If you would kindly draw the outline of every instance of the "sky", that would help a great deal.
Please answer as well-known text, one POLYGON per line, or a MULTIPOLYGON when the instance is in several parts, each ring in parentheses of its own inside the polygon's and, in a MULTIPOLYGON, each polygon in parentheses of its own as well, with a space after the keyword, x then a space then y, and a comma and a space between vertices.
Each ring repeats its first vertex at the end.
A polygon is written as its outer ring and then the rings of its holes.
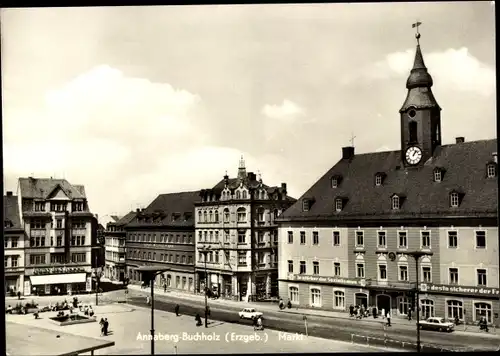
POLYGON ((226 173, 236 176, 239 159, 243 154, 248 172, 260 172, 265 184, 273 186, 286 182, 290 196, 297 198, 340 159, 342 147, 351 145, 353 135, 356 153, 400 149, 399 112, 407 92, 405 85, 414 57, 416 42, 412 23, 420 20, 421 46, 425 62, 434 80, 433 92, 441 108, 443 144, 453 143, 456 136, 464 136, 469 141, 496 137, 496 92, 494 2, 471 2, 274 5, 241 5, 1 9, 1 27, 4 190, 17 192, 17 177, 66 178, 71 184, 84 184, 91 211, 104 220, 148 205, 158 194, 205 189, 214 186, 226 173))

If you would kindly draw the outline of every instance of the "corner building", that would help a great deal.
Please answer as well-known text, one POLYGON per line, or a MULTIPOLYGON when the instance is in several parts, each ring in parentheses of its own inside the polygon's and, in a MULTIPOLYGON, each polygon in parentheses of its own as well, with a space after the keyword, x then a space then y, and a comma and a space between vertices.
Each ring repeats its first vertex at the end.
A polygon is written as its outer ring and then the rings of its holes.
POLYGON ((277 259, 278 235, 276 218, 296 200, 287 195, 286 183, 272 187, 265 185, 260 177, 251 172, 246 172, 245 164, 242 157, 239 165, 237 178, 231 178, 227 175, 211 189, 205 189, 200 192, 201 201, 195 205, 196 255, 196 263, 197 291, 203 291, 206 283, 211 291, 223 297, 239 300, 262 299, 278 296, 278 282, 277 259), (206 248, 211 249, 205 256, 201 251, 206 248))
POLYGON ((433 80, 426 67, 418 43, 414 64, 406 84, 408 94, 400 111, 401 149, 397 151, 355 154, 354 147, 342 147, 342 158, 279 218, 279 288, 281 297, 300 307, 347 311, 350 305, 375 306, 379 309, 391 310, 393 317, 406 317, 411 305, 410 293, 416 287, 416 265, 409 252, 416 251, 433 252, 419 260, 419 304, 422 317, 439 316, 448 319, 457 317, 466 323, 477 322, 482 314, 492 323, 498 325, 499 297, 499 271, 497 207, 497 139, 468 142, 460 136, 454 144, 441 144, 441 110, 431 90, 433 80))
POLYGON ((116 216, 110 216, 114 220, 108 223, 104 232, 105 238, 105 260, 104 277, 112 281, 124 282, 126 274, 126 263, 125 259, 126 253, 126 232, 124 227, 134 219, 137 213, 132 211, 120 218, 116 216))

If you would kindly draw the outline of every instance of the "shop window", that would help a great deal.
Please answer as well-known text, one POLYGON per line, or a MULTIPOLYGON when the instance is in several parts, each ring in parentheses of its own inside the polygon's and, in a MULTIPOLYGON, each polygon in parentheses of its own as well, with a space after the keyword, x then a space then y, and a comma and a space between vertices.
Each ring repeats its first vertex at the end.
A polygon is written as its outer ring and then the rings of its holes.
POLYGON ((411 302, 409 298, 403 297, 399 297, 398 300, 398 310, 400 315, 407 315, 409 310, 411 309, 411 302))
POLYGON ((334 308, 339 309, 344 309, 345 307, 345 293, 342 291, 334 291, 334 308))
POLYGON ((475 321, 477 322, 482 318, 480 317, 485 317, 488 323, 492 323, 492 308, 490 304, 482 302, 476 302, 478 303, 474 303, 474 309, 475 321))
POLYGON ((312 288, 311 291, 311 306, 321 307, 321 293, 320 289, 314 288, 312 288))
POLYGON ((463 320, 463 305, 462 301, 454 300, 448 300, 447 303, 447 318, 450 319, 455 319, 457 316, 459 320, 463 320))
POLYGON ((290 301, 293 303, 299 303, 299 291, 297 287, 289 287, 290 297, 290 301))

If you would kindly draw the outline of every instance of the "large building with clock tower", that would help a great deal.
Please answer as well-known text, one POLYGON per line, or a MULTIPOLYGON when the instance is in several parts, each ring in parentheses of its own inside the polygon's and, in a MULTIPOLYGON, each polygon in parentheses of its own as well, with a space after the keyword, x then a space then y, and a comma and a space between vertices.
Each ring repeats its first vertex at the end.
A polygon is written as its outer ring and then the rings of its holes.
POLYGON ((296 307, 343 311, 347 312, 350 305, 364 305, 380 312, 391 310, 393 317, 406 317, 414 304, 417 270, 412 252, 419 251, 428 254, 420 258, 418 271, 420 296, 418 303, 422 317, 439 316, 474 324, 483 315, 498 326, 499 293, 497 143, 496 139, 466 142, 464 137, 459 137, 452 143, 441 143, 441 108, 432 92, 433 80, 425 64, 417 34, 417 45, 414 63, 406 83, 407 96, 400 110, 401 148, 396 151, 355 154, 354 147, 342 147, 342 158, 281 215, 279 221, 279 296, 296 307))

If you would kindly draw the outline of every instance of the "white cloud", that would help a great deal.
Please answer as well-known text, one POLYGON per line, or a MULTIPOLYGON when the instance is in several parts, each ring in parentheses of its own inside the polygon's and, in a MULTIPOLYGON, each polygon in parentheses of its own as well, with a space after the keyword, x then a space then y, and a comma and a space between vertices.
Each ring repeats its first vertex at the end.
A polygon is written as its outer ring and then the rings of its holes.
POLYGON ((299 116, 304 114, 304 109, 295 103, 285 98, 281 105, 270 105, 268 104, 263 107, 262 112, 264 115, 270 118, 279 120, 292 121, 299 116))
POLYGON ((240 153, 231 149, 213 148, 204 144, 204 139, 208 133, 198 131, 196 122, 204 119, 199 111, 201 98, 187 91, 175 89, 169 84, 152 82, 146 79, 128 77, 118 70, 107 66, 99 66, 47 94, 45 104, 39 111, 17 110, 6 106, 4 116, 4 171, 9 176, 11 189, 18 177, 33 174, 39 177, 64 177, 74 184, 85 184, 91 208, 101 215, 127 211, 137 203, 148 204, 156 195, 167 191, 187 189, 201 189, 200 184, 213 184, 213 177, 218 179, 224 175, 224 166, 232 162, 236 171, 240 153))
MULTIPOLYGON (((486 65, 481 62, 469 52, 467 48, 464 47, 460 49, 448 49, 442 52, 423 53, 426 65, 435 82, 444 87, 444 86, 461 91, 467 91, 479 93, 486 96, 491 95, 495 92, 496 74, 495 69, 486 65)), ((347 82, 364 78, 374 80, 394 78, 400 78, 408 76, 413 64, 415 54, 415 50, 406 50, 408 51, 388 54, 385 59, 367 67, 354 77, 345 78, 347 82)))

